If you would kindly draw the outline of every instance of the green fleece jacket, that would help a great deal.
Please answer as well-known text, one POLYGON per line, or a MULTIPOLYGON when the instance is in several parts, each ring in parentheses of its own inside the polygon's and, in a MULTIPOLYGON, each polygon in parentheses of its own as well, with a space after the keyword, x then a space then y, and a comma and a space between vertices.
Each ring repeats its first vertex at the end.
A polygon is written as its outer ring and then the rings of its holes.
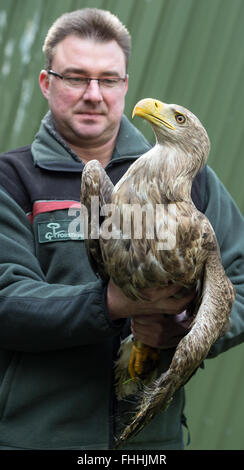
MULTIPOLYGON (((0 199, 1 203, 0 222, 0 449, 107 449, 112 447, 116 428, 116 415, 129 412, 130 404, 126 402, 117 404, 114 396, 113 365, 120 338, 129 332, 128 321, 111 322, 106 307, 106 285, 96 278, 87 259, 82 233, 78 231, 72 238, 68 229, 71 222, 77 227, 77 206, 80 194, 80 180, 83 164, 55 131, 49 113, 41 124, 40 130, 32 145, 0 155, 0 199)), ((214 345, 210 353, 212 357, 244 340, 244 221, 236 206, 214 172, 207 166, 204 196, 204 211, 214 227, 219 243, 224 266, 237 291, 236 301, 232 313, 232 329, 214 345)), ((129 443, 125 449, 183 449, 182 428, 184 401, 184 389, 177 392, 168 410, 154 419, 144 430, 129 443)), ((119 167, 123 173, 134 159, 149 149, 149 145, 142 135, 123 117, 113 157, 106 169, 112 180, 119 167)), ((160 369, 166 371, 174 351, 166 350, 161 353, 160 369)))

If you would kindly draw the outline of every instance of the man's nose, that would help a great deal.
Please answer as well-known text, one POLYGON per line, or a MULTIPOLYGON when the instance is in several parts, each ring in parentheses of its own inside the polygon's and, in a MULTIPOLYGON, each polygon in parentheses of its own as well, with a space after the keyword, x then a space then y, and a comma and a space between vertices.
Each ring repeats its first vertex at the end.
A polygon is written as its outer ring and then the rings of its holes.
POLYGON ((103 99, 100 88, 99 83, 96 79, 92 79, 89 84, 88 84, 83 96, 83 99, 91 101, 98 102, 102 101, 103 99))

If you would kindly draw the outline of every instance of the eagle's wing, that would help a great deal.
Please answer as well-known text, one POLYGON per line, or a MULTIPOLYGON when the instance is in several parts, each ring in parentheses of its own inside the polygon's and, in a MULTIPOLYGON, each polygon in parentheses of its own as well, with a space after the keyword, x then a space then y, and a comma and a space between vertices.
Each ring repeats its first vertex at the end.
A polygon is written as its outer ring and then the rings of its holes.
POLYGON ((191 330, 180 342, 177 347, 171 363, 169 369, 156 380, 154 384, 143 392, 140 408, 132 421, 125 429, 117 441, 116 447, 118 448, 124 444, 128 439, 136 435, 157 413, 165 410, 169 405, 172 400, 175 393, 180 387, 184 385, 206 357, 211 347, 218 338, 226 332, 226 327, 229 323, 229 316, 235 297, 235 290, 225 273, 220 257, 217 245, 214 251, 210 250, 206 262, 204 272, 202 296, 202 300, 196 316, 191 330))
POLYGON ((87 253, 90 263, 96 275, 104 280, 108 280, 108 276, 105 271, 99 241, 99 227, 98 225, 100 209, 104 204, 110 203, 111 199, 111 195, 114 187, 112 182, 98 160, 90 160, 85 166, 82 174, 81 191, 81 209, 85 206, 85 212, 87 215, 88 224, 87 229, 87 237, 85 241, 87 253))

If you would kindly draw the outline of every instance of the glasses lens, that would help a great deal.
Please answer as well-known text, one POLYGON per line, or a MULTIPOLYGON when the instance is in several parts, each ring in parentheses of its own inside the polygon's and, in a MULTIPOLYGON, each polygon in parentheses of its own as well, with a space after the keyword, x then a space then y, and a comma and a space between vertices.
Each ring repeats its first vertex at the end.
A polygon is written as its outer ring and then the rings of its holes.
POLYGON ((123 83, 124 79, 118 78, 117 77, 111 78, 103 78, 99 79, 86 77, 63 77, 63 80, 66 86, 73 88, 80 89, 78 90, 83 90, 85 89, 90 85, 91 81, 96 81, 100 88, 104 90, 109 89, 117 88, 119 86, 123 83))
POLYGON ((102 78, 104 79, 100 79, 100 86, 104 88, 113 88, 117 86, 121 83, 121 80, 118 78, 102 78))
POLYGON ((64 77, 64 83, 68 86, 72 88, 76 88, 81 89, 85 88, 88 84, 88 80, 87 78, 79 77, 64 77))

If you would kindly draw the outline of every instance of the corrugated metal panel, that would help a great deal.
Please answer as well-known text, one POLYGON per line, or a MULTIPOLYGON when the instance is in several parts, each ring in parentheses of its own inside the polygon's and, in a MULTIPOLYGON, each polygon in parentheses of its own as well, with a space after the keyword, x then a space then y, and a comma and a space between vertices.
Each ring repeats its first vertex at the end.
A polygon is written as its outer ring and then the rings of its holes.
MULTIPOLYGON (((47 108, 47 104, 40 94, 37 77, 45 62, 40 51, 48 26, 63 12, 88 6, 107 9, 118 15, 131 31, 133 40, 133 51, 130 68, 130 86, 127 98, 126 113, 130 116, 133 105, 141 98, 150 96, 189 107, 204 123, 210 135, 212 146, 209 162, 230 191, 244 213, 243 175, 244 171, 242 114, 244 98, 243 75, 244 61, 243 46, 244 0, 153 0, 60 0, 56 2, 49 0, 0 0, 0 99, 2 114, 0 125, 0 151, 30 143, 47 108)), ((187 386, 187 408, 192 438, 190 449, 244 449, 243 421, 244 415, 243 393, 244 385, 242 359, 243 347, 239 346, 214 360, 206 361, 206 369, 197 373, 187 386)), ((135 124, 152 140, 152 134, 148 125, 138 119, 135 124)))
POLYGON ((232 450, 244 449, 244 444, 243 421, 244 416, 243 393, 244 387, 243 348, 243 344, 237 347, 228 351, 214 359, 205 361, 205 370, 198 370, 198 372, 186 386, 186 414, 192 439, 189 449, 232 450))

